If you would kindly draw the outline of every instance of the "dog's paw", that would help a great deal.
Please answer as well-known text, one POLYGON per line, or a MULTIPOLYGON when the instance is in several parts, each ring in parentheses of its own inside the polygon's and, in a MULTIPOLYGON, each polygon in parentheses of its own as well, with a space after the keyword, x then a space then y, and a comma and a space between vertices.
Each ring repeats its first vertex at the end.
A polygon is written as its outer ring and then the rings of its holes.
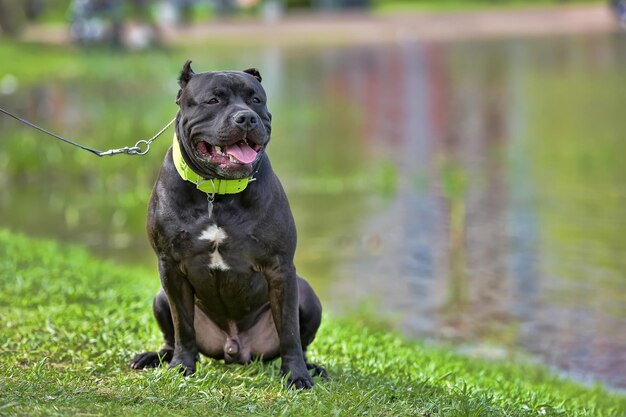
POLYGON ((196 365, 195 360, 191 361, 179 360, 175 358, 170 362, 168 369, 176 369, 180 371, 185 377, 190 376, 194 374, 196 370, 196 365))
POLYGON ((325 380, 328 378, 328 374, 324 368, 318 365, 311 363, 306 363, 307 370, 312 371, 312 375, 313 377, 318 376, 325 380))
POLYGON ((148 368, 152 368, 157 367, 161 365, 163 361, 168 361, 171 357, 171 352, 165 351, 161 351, 159 352, 146 352, 140 353, 134 356, 129 365, 132 369, 136 369, 138 370, 148 368))
POLYGON ((310 375, 306 374, 301 376, 296 377, 292 377, 291 374, 287 379, 287 384, 288 388, 295 389, 309 389, 313 387, 314 383, 310 375))
POLYGON ((286 384, 288 388, 293 389, 309 389, 313 387, 314 383, 306 368, 299 370, 297 368, 291 369, 284 367, 281 369, 281 373, 284 377, 286 374, 287 378, 286 384))

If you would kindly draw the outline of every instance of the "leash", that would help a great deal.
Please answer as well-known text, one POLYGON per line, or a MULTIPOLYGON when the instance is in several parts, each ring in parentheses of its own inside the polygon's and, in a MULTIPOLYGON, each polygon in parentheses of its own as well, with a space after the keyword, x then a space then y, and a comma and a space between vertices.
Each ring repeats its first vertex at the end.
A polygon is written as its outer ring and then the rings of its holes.
POLYGON ((53 133, 26 120, 19 117, 0 107, 0 112, 28 126, 64 142, 94 154, 100 157, 105 156, 110 156, 119 154, 136 155, 144 155, 149 152, 152 142, 158 138, 162 134, 174 123, 175 119, 173 119, 164 127, 150 139, 137 141, 134 146, 114 149, 110 149, 106 151, 101 151, 85 146, 53 133))

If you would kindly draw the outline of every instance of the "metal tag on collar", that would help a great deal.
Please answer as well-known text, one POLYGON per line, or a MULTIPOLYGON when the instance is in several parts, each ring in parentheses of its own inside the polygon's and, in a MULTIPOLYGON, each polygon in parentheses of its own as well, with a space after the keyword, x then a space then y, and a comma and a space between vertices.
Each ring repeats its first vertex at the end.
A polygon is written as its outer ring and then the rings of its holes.
POLYGON ((208 213, 209 220, 212 216, 213 206, 214 194, 208 194, 207 192, 208 213))
POLYGON ((215 196, 215 185, 213 179, 206 179, 197 183, 197 189, 200 189, 200 186, 205 182, 210 181, 210 182, 212 186, 212 193, 206 193, 207 195, 207 207, 209 220, 212 216, 213 208, 213 204, 215 196))

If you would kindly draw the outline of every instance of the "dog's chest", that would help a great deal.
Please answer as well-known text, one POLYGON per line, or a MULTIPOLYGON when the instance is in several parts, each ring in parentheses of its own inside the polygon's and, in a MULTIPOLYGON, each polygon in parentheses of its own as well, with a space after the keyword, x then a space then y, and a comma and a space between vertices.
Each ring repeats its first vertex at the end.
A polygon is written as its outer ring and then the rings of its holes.
POLYGON ((253 237, 253 229, 250 224, 243 222, 219 222, 219 219, 212 219, 201 223, 189 234, 187 243, 191 248, 183 262, 192 281, 204 283, 208 279, 214 277, 230 277, 253 274, 257 268, 255 266, 256 261, 260 255, 260 247, 253 237))
MULTIPOLYGON (((229 264, 224 257, 230 258, 234 255, 232 242, 227 242, 229 235, 226 230, 215 223, 211 223, 197 235, 197 241, 196 245, 199 249, 198 254, 202 263, 204 263, 209 270, 218 271, 227 271, 231 270, 232 259, 229 264)), ((234 241, 231 235, 229 240, 234 241)))
POLYGON ((193 246, 187 257, 183 260, 188 278, 200 303, 213 312, 227 311, 231 314, 239 316, 244 315, 251 309, 256 308, 267 300, 267 285, 265 280, 256 265, 256 261, 260 255, 259 245, 250 235, 249 229, 236 225, 227 225, 223 226, 215 222, 208 222, 191 237, 193 246))

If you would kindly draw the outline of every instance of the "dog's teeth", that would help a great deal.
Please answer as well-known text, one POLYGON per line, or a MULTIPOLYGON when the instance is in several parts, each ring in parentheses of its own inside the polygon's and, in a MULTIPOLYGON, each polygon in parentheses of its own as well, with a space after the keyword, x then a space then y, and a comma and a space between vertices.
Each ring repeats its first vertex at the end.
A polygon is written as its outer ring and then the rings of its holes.
POLYGON ((221 147, 219 146, 215 146, 215 148, 216 152, 221 154, 222 152, 221 147))
POLYGON ((237 159, 232 155, 228 155, 231 162, 237 162, 237 159))

